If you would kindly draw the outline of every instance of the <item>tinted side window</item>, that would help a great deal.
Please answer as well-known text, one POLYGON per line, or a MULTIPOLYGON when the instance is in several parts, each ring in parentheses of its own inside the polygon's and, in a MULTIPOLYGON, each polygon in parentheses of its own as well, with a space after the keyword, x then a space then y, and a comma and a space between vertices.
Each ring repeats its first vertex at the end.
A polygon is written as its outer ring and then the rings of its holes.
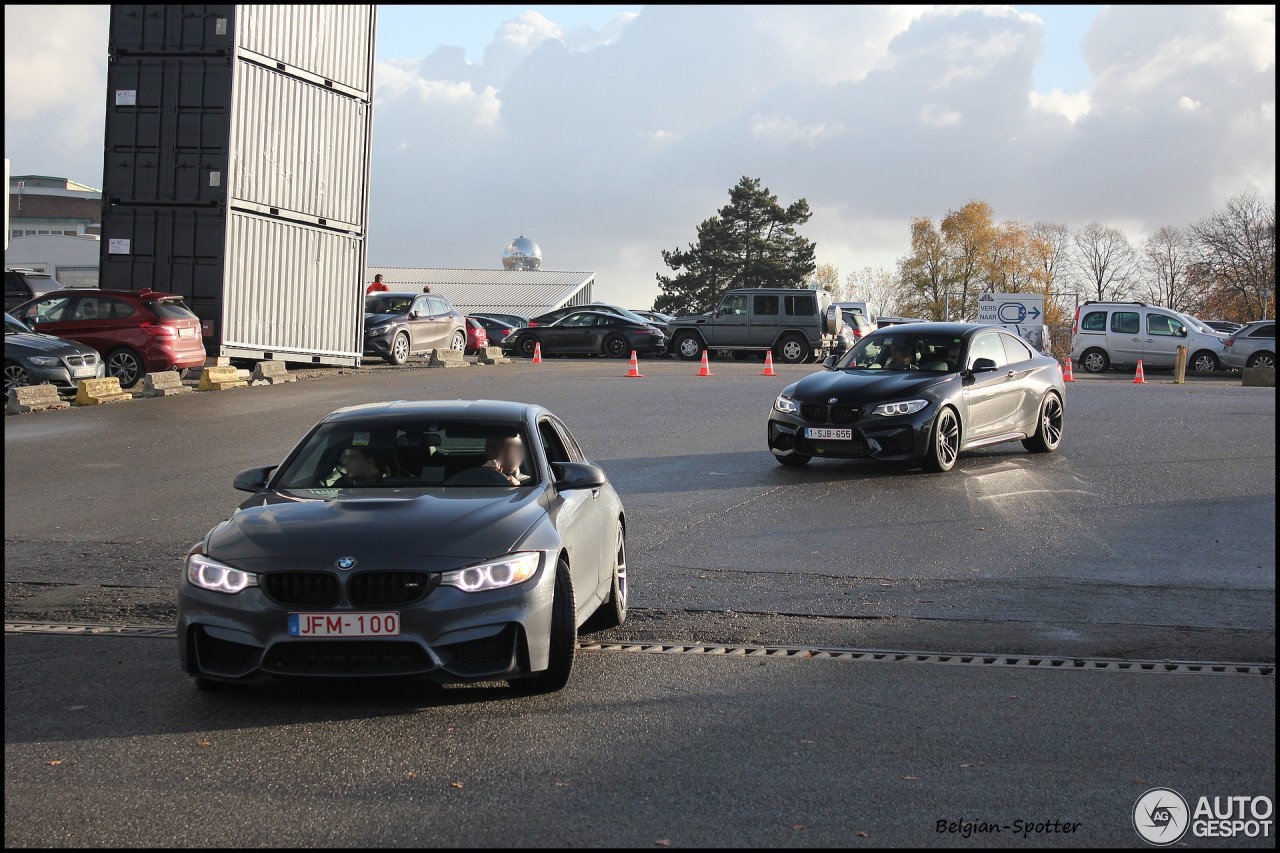
POLYGON ((747 298, 743 295, 733 295, 725 298, 722 303, 721 309, 719 313, 723 316, 739 316, 747 314, 747 298))
POLYGON ((572 461, 556 429, 549 421, 545 419, 539 422, 539 432, 546 454, 549 463, 564 462, 572 461))
POLYGON ((162 319, 175 319, 190 320, 198 318, 181 300, 165 300, 148 303, 149 307, 162 319))
POLYGON ((999 335, 1000 339, 1004 347, 1005 353, 1010 365, 1029 360, 1034 357, 1032 352, 1028 346, 1021 340, 1010 335, 999 335))
POLYGON ((1153 312, 1148 314, 1147 321, 1148 334, 1159 336, 1177 336, 1181 334, 1184 327, 1180 321, 1170 316, 1153 312))
POLYGON ((754 313, 758 316, 775 316, 779 314, 778 297, 775 295, 756 295, 754 298, 754 313))
POLYGON ((785 296, 785 313, 790 316, 816 316, 816 296, 811 292, 806 292, 785 296))
POLYGON ((429 315, 436 316, 448 313, 449 309, 443 299, 436 297, 428 297, 429 315))
POLYGON ((1140 328, 1140 321, 1138 312, 1116 312, 1112 314, 1111 325, 1111 331, 1124 334, 1139 334, 1140 328))
POLYGON ((1268 324, 1260 327, 1249 334, 1248 338, 1275 338, 1275 324, 1268 324))
POLYGON ((121 319, 129 317, 136 313, 135 305, 125 300, 116 298, 106 299, 102 299, 103 307, 108 309, 107 316, 111 319, 121 319))
POLYGON ((432 312, 428 297, 417 297, 412 304, 411 311, 417 311, 420 316, 429 316, 432 312))
POLYGON ((1095 311, 1085 314, 1080 327, 1082 331, 1090 331, 1103 332, 1106 328, 1106 311, 1095 311))
POLYGON ((585 462, 586 458, 578 445, 562 422, 552 420, 550 423, 554 425, 557 434, 561 440, 569 461, 574 462, 585 462))
POLYGON ((26 297, 30 295, 30 291, 18 274, 11 272, 7 272, 5 279, 5 289, 6 295, 12 294, 26 297))
POLYGON ((1000 340, 1000 335, 993 333, 985 333, 975 338, 971 346, 967 361, 967 365, 971 368, 977 359, 982 358, 989 359, 995 363, 996 367, 1004 366, 1008 361, 1004 348, 1000 340))
POLYGON ((26 309, 25 316, 30 317, 39 316, 44 322, 55 322, 67 320, 69 316, 69 307, 72 300, 69 296, 46 298, 32 304, 26 309))

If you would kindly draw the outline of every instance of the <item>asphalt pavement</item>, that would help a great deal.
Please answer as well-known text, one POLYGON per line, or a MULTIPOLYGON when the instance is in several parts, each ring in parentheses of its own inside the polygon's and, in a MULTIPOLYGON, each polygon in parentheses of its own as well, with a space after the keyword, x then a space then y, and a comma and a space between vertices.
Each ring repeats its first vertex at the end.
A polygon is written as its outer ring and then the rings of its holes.
MULTIPOLYGON (((647 643, 721 643, 1187 661, 1275 662, 1275 392, 1226 382, 1078 382, 1067 387, 1065 443, 1054 456, 1029 455, 1016 443, 963 455, 954 472, 936 475, 868 462, 816 461, 803 470, 782 469, 765 450, 765 419, 774 395, 814 367, 778 365, 779 378, 761 377, 759 363, 713 362, 716 377, 696 378, 696 363, 642 360, 643 379, 624 379, 625 361, 552 360, 542 365, 345 372, 302 382, 6 418, 5 621, 172 626, 175 586, 184 551, 241 501, 230 482, 239 469, 278 462, 318 418, 342 405, 398 399, 496 398, 540 403, 560 415, 614 484, 627 507, 633 614, 626 625, 592 640, 647 643)), ((6 634, 6 845, 751 845, 1137 845, 1130 812, 1144 785, 1167 785, 1187 795, 1274 795, 1274 676, 1125 672, 584 651, 570 687, 554 697, 519 698, 498 687, 430 689, 411 684, 293 687, 201 695, 178 670, 172 639, 6 634), (1080 823, 1078 833, 953 835, 936 822, 986 819, 996 826, 1027 818, 1080 823)))

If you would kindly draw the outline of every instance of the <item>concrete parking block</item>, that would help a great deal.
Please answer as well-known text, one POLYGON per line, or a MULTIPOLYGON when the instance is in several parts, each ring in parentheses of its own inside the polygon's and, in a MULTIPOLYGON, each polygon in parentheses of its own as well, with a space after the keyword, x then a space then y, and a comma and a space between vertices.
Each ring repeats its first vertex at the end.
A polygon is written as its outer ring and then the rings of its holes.
POLYGON ((428 366, 434 368, 440 367, 442 368, 469 367, 470 365, 465 361, 463 352, 451 349, 435 349, 431 351, 429 359, 428 366))
POLYGON ((44 410, 68 408, 70 403, 63 401, 59 395, 56 387, 50 384, 37 385, 15 388, 8 392, 6 406, 6 414, 20 414, 44 410))
POLYGON ((511 364, 511 360, 503 356, 501 347, 485 347, 480 350, 477 355, 477 364, 490 365, 511 364))
POLYGON ((74 404, 80 406, 129 401, 133 399, 132 395, 121 388, 118 377, 108 377, 99 379, 87 379, 79 381, 74 404))
POLYGON ((1276 369, 1273 367, 1266 368, 1260 367, 1245 367, 1242 371, 1242 386, 1265 387, 1275 387, 1276 381, 1276 369))
POLYGON ((181 374, 177 371, 163 371, 165 372, 149 373, 145 376, 141 396, 149 398, 157 397, 174 396, 184 393, 188 393, 192 390, 181 382, 181 374))
POLYGON ((197 390, 202 391, 217 391, 248 386, 248 382, 240 378, 237 369, 231 366, 216 366, 214 367, 205 367, 202 371, 197 390))
POLYGON ((273 360, 269 361, 261 361, 256 363, 250 380, 252 385, 271 385, 297 381, 295 377, 289 376, 285 362, 273 360))

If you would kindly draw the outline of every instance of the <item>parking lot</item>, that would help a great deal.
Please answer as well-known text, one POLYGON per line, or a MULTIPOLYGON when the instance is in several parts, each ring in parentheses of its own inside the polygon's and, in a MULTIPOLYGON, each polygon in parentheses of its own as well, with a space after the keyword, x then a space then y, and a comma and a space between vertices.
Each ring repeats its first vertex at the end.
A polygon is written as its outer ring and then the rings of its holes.
POLYGON ((7 418, 6 423, 6 623, 172 627, 175 584, 184 551, 241 500, 230 481, 240 469, 276 463, 319 417, 340 406, 397 399, 493 398, 539 403, 561 416, 627 506, 633 613, 623 628, 592 636, 566 692, 522 700, 499 688, 270 689, 213 697, 197 694, 178 669, 172 638, 141 635, 6 635, 6 844, 521 844, 750 845, 955 844, 935 827, 941 817, 1080 821, 1080 833, 977 839, 990 844, 1132 844, 1131 805, 1147 784, 1203 795, 1274 794, 1275 391, 1222 380, 1092 378, 1067 386, 1065 441, 1057 455, 1031 456, 1016 442, 966 454, 948 475, 862 461, 818 461, 800 471, 780 467, 765 449, 765 418, 775 394, 815 366, 780 366, 772 379, 754 362, 715 361, 713 378, 678 360, 642 360, 644 379, 625 379, 625 360, 557 360, 461 370, 361 369, 309 371, 308 381, 7 418), (1248 672, 1049 671, 1030 660, 1242 664, 1248 672), (910 659, 808 659, 814 649, 999 656, 1009 662, 967 667, 910 659), (488 817, 519 809, 535 815, 517 828, 488 817))

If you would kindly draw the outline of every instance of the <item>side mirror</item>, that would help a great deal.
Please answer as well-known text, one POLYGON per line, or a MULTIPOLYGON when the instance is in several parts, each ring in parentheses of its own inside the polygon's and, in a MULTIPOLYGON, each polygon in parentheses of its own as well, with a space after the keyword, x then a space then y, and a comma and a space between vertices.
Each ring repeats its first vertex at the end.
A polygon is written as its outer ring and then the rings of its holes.
POLYGON ((415 311, 410 311, 408 315, 409 319, 419 319, 421 316, 420 312, 413 310, 415 311))
POLYGON ((273 465, 264 467, 246 469, 235 476, 233 483, 234 489, 251 493, 260 491, 266 486, 271 474, 278 467, 273 465))
POLYGON ((825 370, 834 370, 838 359, 837 355, 829 355, 821 362, 825 370))
POLYGON ((997 370, 996 364, 993 359, 985 358, 977 358, 974 362, 969 371, 975 374, 977 373, 990 372, 997 370))
POLYGON ((565 463, 552 463, 552 470, 557 490, 562 491, 593 489, 606 485, 607 479, 602 469, 590 463, 565 463))
POLYGON ((1188 335, 1188 330, 1184 327, 1180 329, 1179 334, 1182 337, 1187 337, 1188 335))
POLYGON ((35 328, 33 327, 43 320, 43 317, 37 314, 35 315, 30 315, 24 318, 23 317, 23 322, 30 327, 35 328))

